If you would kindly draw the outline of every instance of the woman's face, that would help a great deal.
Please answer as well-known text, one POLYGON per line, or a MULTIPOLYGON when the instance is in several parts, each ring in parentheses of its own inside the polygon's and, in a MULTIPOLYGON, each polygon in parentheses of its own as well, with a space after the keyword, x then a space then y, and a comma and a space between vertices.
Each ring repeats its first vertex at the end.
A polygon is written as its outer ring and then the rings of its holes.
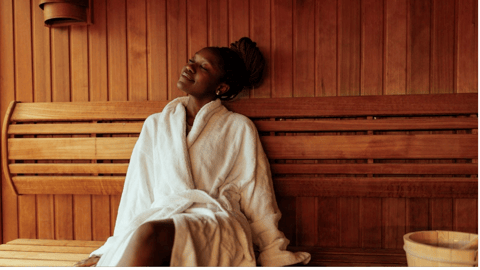
POLYGON ((208 99, 213 100, 216 96, 215 92, 219 86, 223 72, 219 66, 219 57, 209 48, 204 48, 198 52, 188 61, 187 65, 182 68, 180 77, 177 83, 177 88, 198 99, 208 99))

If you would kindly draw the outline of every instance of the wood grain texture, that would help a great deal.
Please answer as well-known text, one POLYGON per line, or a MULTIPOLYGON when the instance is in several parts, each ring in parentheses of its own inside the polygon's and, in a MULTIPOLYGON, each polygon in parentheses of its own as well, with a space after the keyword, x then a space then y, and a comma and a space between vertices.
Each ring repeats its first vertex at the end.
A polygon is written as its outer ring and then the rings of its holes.
POLYGON ((128 59, 127 52, 127 47, 126 12, 126 0, 107 0, 107 14, 116 14, 113 16, 107 16, 107 40, 108 78, 109 100, 114 101, 121 100, 119 101, 127 100, 128 94, 128 76, 127 72, 128 68, 126 64, 128 59))
POLYGON ((187 42, 186 38, 187 34, 186 0, 167 0, 167 47, 168 55, 167 53, 168 75, 168 100, 171 100, 177 97, 185 95, 184 93, 178 89, 176 85, 180 75, 181 69, 187 62, 189 55, 187 55, 187 42))
POLYGON ((167 100, 167 53, 166 38, 167 34, 166 17, 166 0, 146 0, 147 32, 147 61, 148 69, 147 67, 148 79, 148 100, 167 100))
POLYGON ((385 48, 384 73, 384 94, 387 95, 406 94, 406 60, 407 48, 406 44, 407 38, 406 32, 407 12, 407 0, 400 0, 398 1, 385 1, 384 11, 385 13, 385 39, 384 44, 385 48))
POLYGON ((361 43, 361 14, 360 1, 354 1, 338 0, 338 51, 337 72, 338 96, 356 96, 360 95, 360 57, 361 53, 360 49, 361 43))
POLYGON ((254 0, 250 2, 249 14, 250 18, 250 37, 258 46, 266 62, 263 75, 263 81, 260 86, 250 90, 250 97, 261 98, 267 98, 271 97, 272 77, 272 54, 271 45, 272 37, 270 29, 271 29, 271 9, 270 0, 254 0))
POLYGON ((431 10, 431 5, 432 1, 410 1, 408 4, 408 40, 407 63, 408 70, 407 75, 407 94, 427 94, 430 90, 430 72, 431 68, 430 64, 431 60, 431 10))
POLYGON ((432 2, 432 22, 432 49, 431 70, 431 74, 430 93, 453 93, 454 87, 454 48, 455 38, 454 34, 455 30, 455 13, 450 11, 455 10, 455 0, 437 0, 432 2))
POLYGON ((128 100, 142 101, 147 100, 148 95, 147 82, 147 50, 146 41, 147 37, 146 20, 146 2, 142 1, 126 0, 126 16, 127 54, 128 94, 128 100))
POLYGON ((337 11, 337 0, 336 0, 322 2, 316 1, 315 4, 316 14, 314 22, 315 26, 315 49, 315 67, 316 71, 315 78, 316 84, 315 86, 316 96, 337 96, 337 11))
POLYGON ((462 1, 456 0, 456 24, 455 39, 456 43, 455 50, 456 69, 455 72, 455 88, 457 93, 478 92, 478 25, 477 21, 478 15, 478 1, 472 0, 462 1))
MULTIPOLYGON (((109 52, 113 52, 113 48, 108 47, 107 43, 108 37, 113 38, 114 35, 107 36, 107 0, 95 0, 93 3, 93 19, 94 23, 88 26, 88 39, 89 61, 89 91, 90 101, 105 101, 108 99, 109 81, 108 83, 109 74, 107 68, 109 62, 108 58, 109 52)), ((114 24, 115 17, 109 22, 114 24)))
POLYGON ((383 92, 383 68, 384 50, 383 43, 385 39, 384 36, 384 0, 368 0, 361 2, 361 23, 362 27, 361 46, 361 70, 360 81, 361 79, 360 91, 361 95, 381 95, 383 92))

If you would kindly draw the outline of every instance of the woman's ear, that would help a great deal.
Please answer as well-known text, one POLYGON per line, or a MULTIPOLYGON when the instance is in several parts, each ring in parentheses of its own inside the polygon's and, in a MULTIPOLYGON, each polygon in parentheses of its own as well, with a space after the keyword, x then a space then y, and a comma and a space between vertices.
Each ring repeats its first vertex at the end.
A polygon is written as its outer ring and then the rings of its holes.
POLYGON ((220 83, 217 88, 215 94, 218 96, 220 96, 229 91, 230 87, 228 84, 224 83, 220 83))

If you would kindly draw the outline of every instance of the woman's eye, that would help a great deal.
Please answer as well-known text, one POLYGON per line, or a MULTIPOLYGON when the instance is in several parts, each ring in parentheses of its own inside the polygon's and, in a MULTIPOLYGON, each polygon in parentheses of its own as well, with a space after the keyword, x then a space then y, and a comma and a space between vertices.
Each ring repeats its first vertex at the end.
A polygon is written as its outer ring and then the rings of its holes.
POLYGON ((206 70, 208 69, 203 66, 201 66, 202 69, 206 70))
POLYGON ((193 59, 189 59, 188 62, 189 63, 191 64, 195 62, 194 61, 193 59))

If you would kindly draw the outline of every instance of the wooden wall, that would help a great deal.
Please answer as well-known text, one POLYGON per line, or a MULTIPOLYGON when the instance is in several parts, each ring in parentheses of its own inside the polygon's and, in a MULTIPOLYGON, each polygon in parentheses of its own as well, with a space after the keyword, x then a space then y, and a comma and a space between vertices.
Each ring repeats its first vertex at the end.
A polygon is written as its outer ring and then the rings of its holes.
MULTIPOLYGON (((0 0, 0 106, 2 122, 8 103, 13 100, 30 102, 168 100, 184 94, 175 88, 180 69, 195 52, 205 46, 225 46, 243 36, 249 36, 258 43, 268 62, 266 80, 262 86, 244 94, 242 98, 294 97, 309 96, 395 95, 478 92, 478 28, 477 0, 252 0, 248 1, 216 0, 94 0, 94 23, 89 26, 75 26, 49 29, 43 25, 43 15, 36 0, 0 0)), ((335 198, 279 198, 279 203, 285 211, 281 226, 293 244, 326 247, 402 248, 402 234, 413 230, 440 229, 477 232, 477 199, 335 198)), ((16 197, 2 180, 2 224, 3 242, 18 238, 105 240, 113 231, 120 196, 36 195, 16 197)))

